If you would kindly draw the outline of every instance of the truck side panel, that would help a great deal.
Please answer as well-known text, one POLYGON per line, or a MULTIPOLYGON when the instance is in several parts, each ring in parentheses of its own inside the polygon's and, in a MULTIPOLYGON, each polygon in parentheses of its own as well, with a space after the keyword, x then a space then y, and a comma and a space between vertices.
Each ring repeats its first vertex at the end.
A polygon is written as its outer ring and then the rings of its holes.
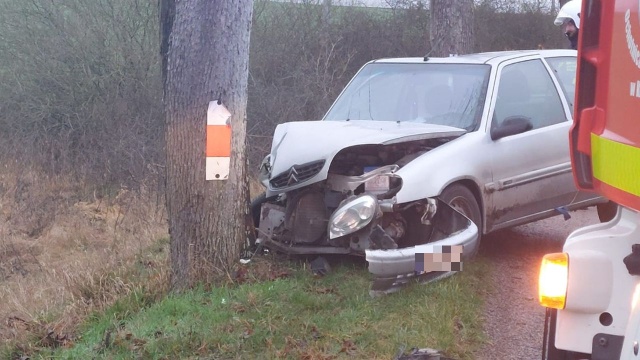
POLYGON ((640 2, 636 0, 584 0, 581 16, 580 43, 575 119, 571 132, 572 158, 576 183, 579 188, 597 192, 621 205, 640 210, 640 123, 637 119, 640 112, 640 39, 640 2))

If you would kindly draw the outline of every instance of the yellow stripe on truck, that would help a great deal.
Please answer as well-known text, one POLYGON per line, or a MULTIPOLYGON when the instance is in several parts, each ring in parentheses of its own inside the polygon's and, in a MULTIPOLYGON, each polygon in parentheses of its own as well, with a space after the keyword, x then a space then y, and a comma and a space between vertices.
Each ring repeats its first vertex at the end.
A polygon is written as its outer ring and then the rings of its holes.
POLYGON ((640 148, 628 145, 598 136, 592 133, 591 136, 591 145, 593 176, 602 182, 628 193, 636 196, 640 196, 640 148))

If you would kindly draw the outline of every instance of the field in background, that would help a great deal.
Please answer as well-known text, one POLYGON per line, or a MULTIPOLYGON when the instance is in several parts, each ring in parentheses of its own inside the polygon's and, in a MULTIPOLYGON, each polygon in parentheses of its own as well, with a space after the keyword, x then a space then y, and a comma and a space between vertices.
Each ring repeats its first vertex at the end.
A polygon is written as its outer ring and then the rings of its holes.
POLYGON ((121 189, 112 198, 98 197, 93 193, 83 195, 84 186, 62 176, 52 177, 23 168, 6 166, 0 175, 0 345, 18 344, 24 348, 62 345, 75 336, 75 326, 90 313, 112 305, 117 299, 138 291, 151 291, 160 294, 166 289, 168 240, 163 208, 151 197, 121 189))

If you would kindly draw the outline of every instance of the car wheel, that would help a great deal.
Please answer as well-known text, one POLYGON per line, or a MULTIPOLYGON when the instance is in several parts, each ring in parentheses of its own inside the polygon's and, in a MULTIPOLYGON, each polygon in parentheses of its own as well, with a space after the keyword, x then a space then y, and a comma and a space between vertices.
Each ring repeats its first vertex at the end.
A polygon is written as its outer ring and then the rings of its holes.
MULTIPOLYGON (((477 225, 479 234, 478 243, 482 235, 482 218, 480 209, 477 200, 471 191, 466 187, 460 184, 454 184, 444 189, 440 197, 440 199, 448 204, 453 208, 467 217, 477 225)), ((470 256, 474 256, 477 252, 479 248, 479 242, 474 252, 470 256)))
POLYGON ((266 193, 264 192, 253 199, 252 200, 250 206, 250 208, 254 225, 257 229, 259 225, 260 217, 261 206, 266 200, 266 193))
POLYGON ((254 236, 247 236, 245 245, 241 251, 241 259, 251 259, 256 251, 256 240, 258 236, 258 229, 260 218, 261 206, 267 199, 264 192, 259 195, 251 200, 250 205, 251 216, 252 220, 255 230, 254 236))
POLYGON ((543 338, 543 347, 542 360, 572 360, 587 359, 591 357, 587 354, 577 353, 555 348, 556 327, 557 311, 556 309, 546 308, 543 338))
POLYGON ((611 221, 616 215, 618 210, 618 206, 615 202, 611 201, 606 201, 608 202, 596 205, 597 211, 598 216, 600 221, 603 223, 611 221))

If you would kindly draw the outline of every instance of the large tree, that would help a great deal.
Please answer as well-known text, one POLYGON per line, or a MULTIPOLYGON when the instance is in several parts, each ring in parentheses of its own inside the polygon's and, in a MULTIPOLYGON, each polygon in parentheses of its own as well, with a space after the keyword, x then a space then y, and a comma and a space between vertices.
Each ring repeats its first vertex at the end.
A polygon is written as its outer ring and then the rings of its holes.
POLYGON ((246 147, 246 111, 250 30, 254 0, 160 0, 161 49, 163 76, 166 152, 166 199, 171 240, 170 253, 173 289, 179 290, 199 282, 208 282, 229 270, 239 258, 241 246, 251 234, 248 206, 249 200, 246 147), (205 134, 208 104, 214 100, 220 100, 231 112, 232 143, 229 180, 205 181, 205 134))
POLYGON ((465 54, 473 52, 474 48, 474 36, 473 32, 474 24, 474 18, 473 14, 474 8, 474 0, 431 0, 430 5, 430 40, 431 50, 430 54, 434 56, 445 56, 465 54))

